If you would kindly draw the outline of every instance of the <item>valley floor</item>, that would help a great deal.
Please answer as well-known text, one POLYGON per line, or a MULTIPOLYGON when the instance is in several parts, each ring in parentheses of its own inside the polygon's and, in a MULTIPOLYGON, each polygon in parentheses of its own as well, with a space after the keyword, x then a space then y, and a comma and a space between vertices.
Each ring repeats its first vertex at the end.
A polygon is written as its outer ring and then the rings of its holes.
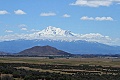
POLYGON ((48 57, 0 57, 0 68, 1 80, 7 76, 7 78, 11 78, 17 80, 36 80, 40 79, 38 80, 120 80, 120 59, 118 58, 79 58, 81 57, 77 58, 70 57, 64 58, 52 58, 52 59, 48 57))
POLYGON ((99 57, 93 58, 82 58, 80 57, 76 58, 72 57, 62 58, 55 58, 51 59, 48 57, 0 57, 0 63, 23 63, 38 64, 52 64, 52 65, 56 64, 67 65, 78 65, 85 64, 94 65, 109 66, 116 67, 120 67, 120 58, 97 58, 99 57))

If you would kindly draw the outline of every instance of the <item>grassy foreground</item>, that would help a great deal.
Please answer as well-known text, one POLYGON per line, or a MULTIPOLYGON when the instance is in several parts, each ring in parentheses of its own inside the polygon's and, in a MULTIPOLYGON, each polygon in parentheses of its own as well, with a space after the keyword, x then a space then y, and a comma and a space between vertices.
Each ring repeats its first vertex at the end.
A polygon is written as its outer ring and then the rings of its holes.
POLYGON ((38 64, 50 64, 54 65, 54 64, 69 65, 79 65, 83 64, 96 65, 107 66, 116 67, 120 67, 120 59, 116 59, 102 58, 58 58, 50 59, 46 57, 0 57, 0 63, 23 63, 38 64))
POLYGON ((0 80, 120 80, 120 59, 116 58, 117 59, 109 58, 56 58, 52 59, 47 57, 0 57, 0 80))

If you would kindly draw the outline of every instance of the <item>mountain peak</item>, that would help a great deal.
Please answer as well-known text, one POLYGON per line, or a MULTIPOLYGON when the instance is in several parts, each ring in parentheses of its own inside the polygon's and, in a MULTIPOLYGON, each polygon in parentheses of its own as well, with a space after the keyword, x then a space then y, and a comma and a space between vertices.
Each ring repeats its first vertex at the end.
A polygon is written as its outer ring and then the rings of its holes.
POLYGON ((47 27, 47 28, 42 31, 49 32, 57 32, 55 33, 63 31, 65 30, 62 30, 62 29, 50 26, 47 27))
POLYGON ((57 28, 52 26, 49 26, 45 29, 48 30, 56 30, 61 28, 57 28))
POLYGON ((43 31, 41 31, 36 34, 39 34, 39 36, 43 36, 45 37, 48 36, 46 37, 50 36, 54 36, 52 37, 57 36, 74 36, 74 35, 71 31, 63 30, 62 29, 51 26, 46 27, 48 28, 41 30, 43 31))

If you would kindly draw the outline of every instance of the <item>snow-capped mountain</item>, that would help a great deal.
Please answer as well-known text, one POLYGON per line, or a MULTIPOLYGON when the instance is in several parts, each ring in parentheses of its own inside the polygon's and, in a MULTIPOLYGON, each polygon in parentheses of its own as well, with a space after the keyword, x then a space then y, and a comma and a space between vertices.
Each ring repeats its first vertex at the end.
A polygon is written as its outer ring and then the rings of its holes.
POLYGON ((14 34, 10 35, 0 36, 0 42, 5 41, 20 40, 18 39, 27 40, 36 40, 34 39, 41 40, 54 40, 59 41, 57 40, 64 41, 69 41, 67 42, 75 41, 84 40, 90 42, 97 42, 110 45, 116 45, 115 41, 116 42, 118 43, 120 40, 118 39, 112 39, 108 36, 104 36, 98 33, 81 34, 76 34, 70 31, 66 30, 62 30, 62 29, 50 26, 49 25, 46 29, 40 30, 36 32, 29 34, 14 34))
POLYGON ((64 36, 68 37, 75 36, 75 34, 70 31, 59 29, 61 28, 57 28, 55 27, 50 26, 45 29, 36 33, 33 34, 37 34, 37 35, 45 37, 46 35, 46 37, 53 36, 51 37, 56 36, 64 36))
MULTIPOLYGON (((66 51, 70 53, 77 54, 110 54, 108 53, 115 54, 120 54, 120 47, 114 46, 110 46, 111 43, 112 44, 116 44, 113 42, 117 42, 113 39, 112 39, 108 36, 104 36, 98 33, 82 34, 77 34, 70 32, 72 31, 62 30, 62 29, 50 26, 45 29, 41 30, 40 30, 30 34, 18 34, 10 35, 0 36, 0 51, 7 52, 15 53, 34 46, 42 46, 49 45, 61 50, 66 51), (108 44, 110 44, 109 45, 105 45, 108 44)), ((118 41, 120 41, 119 38, 118 41)))

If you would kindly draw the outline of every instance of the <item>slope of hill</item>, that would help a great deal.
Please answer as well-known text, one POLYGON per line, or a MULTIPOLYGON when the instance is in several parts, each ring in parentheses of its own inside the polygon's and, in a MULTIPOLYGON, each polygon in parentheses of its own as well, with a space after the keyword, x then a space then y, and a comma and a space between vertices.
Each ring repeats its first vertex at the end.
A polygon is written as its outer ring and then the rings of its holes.
POLYGON ((73 54, 120 54, 120 47, 118 46, 111 46, 99 43, 94 42, 80 41, 73 41, 69 42, 65 41, 61 41, 47 40, 17 40, 13 41, 10 41, 0 42, 0 51, 11 53, 17 53, 26 49, 36 46, 43 46, 47 45, 52 46, 60 50, 66 51, 73 54))
POLYGON ((9 55, 9 53, 1 52, 0 50, 0 55, 9 55))
POLYGON ((56 55, 56 56, 59 55, 71 55, 71 54, 57 49, 53 47, 49 46, 36 46, 31 48, 30 48, 22 51, 17 54, 20 55, 32 55, 43 56, 56 55))

